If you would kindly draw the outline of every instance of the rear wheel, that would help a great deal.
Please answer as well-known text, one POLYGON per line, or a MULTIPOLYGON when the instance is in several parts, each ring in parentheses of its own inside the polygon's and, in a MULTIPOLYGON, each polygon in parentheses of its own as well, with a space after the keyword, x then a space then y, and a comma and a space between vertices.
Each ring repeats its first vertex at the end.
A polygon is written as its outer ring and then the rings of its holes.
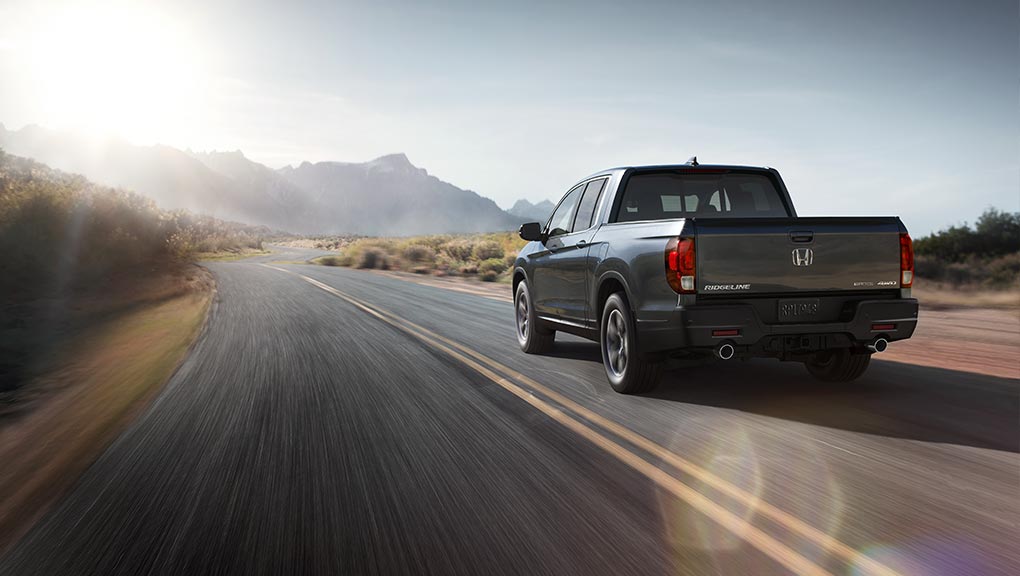
POLYGON ((542 325, 537 317, 526 281, 522 280, 518 285, 515 295, 515 318, 517 338, 522 351, 531 354, 546 352, 551 349, 555 338, 555 331, 549 329, 542 325))
POLYGON ((650 391, 657 385, 661 373, 662 363, 653 362, 641 355, 636 340, 636 332, 629 306, 621 294, 617 292, 608 298, 603 310, 600 331, 600 341, 604 366, 612 388, 619 393, 634 394, 650 391))
POLYGON ((827 382, 849 382, 855 380, 865 373, 870 364, 871 354, 856 354, 845 348, 819 352, 815 357, 805 363, 808 372, 817 379, 827 382))

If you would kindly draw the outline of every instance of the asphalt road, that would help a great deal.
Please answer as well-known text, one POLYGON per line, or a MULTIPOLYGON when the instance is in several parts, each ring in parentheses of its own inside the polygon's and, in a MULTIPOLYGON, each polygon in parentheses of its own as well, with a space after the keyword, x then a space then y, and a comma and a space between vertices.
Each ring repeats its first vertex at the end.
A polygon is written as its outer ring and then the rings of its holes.
POLYGON ((525 356, 512 335, 512 304, 354 270, 272 262, 305 258, 308 252, 289 250, 270 257, 209 265, 218 280, 218 293, 208 326, 189 358, 151 407, 90 468, 64 500, 0 560, 0 574, 72 575, 77 574, 775 574, 790 573, 1010 574, 1020 572, 1020 381, 877 361, 864 379, 851 385, 825 386, 810 380, 800 366, 761 361, 671 368, 657 392, 636 398, 613 394, 604 377, 596 344, 560 334, 552 355, 525 356))

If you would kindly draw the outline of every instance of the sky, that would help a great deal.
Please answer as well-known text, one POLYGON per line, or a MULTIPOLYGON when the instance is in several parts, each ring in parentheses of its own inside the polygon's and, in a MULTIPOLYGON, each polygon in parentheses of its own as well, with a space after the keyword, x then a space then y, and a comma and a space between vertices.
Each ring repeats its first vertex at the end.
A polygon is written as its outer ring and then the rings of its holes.
POLYGON ((577 179, 610 166, 679 163, 696 154, 701 162, 774 166, 782 172, 801 215, 900 215, 916 237, 951 224, 974 221, 988 206, 1020 212, 1020 9, 1017 2, 862 1, 568 2, 413 2, 105 1, 0 0, 0 122, 15 129, 27 124, 120 136, 139 144, 159 143, 198 150, 243 150, 248 157, 275 168, 304 161, 364 161, 398 151, 442 179, 487 196, 506 208, 519 198, 557 200, 577 179))

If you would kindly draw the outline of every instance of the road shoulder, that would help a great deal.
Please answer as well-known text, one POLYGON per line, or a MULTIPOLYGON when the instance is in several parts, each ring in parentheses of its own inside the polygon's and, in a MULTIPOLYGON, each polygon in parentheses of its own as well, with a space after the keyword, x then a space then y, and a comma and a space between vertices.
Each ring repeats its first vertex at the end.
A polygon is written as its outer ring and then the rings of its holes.
MULTIPOLYGON (((65 315, 51 340, 47 337, 45 352, 31 350, 39 358, 26 362, 24 381, 12 392, 7 392, 0 418, 0 483, 0 551, 9 548, 63 494, 120 433, 151 402, 183 361, 205 324, 215 289, 211 274, 203 268, 191 265, 169 272, 123 279, 114 290, 58 303, 65 315)), ((42 307, 51 308, 55 304, 47 302, 42 307)))

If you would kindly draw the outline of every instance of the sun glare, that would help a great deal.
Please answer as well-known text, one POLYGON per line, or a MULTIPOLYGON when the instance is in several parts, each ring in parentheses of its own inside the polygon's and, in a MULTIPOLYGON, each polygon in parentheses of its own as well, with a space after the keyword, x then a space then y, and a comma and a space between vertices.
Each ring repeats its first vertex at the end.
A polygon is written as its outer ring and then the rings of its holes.
POLYGON ((169 141, 200 125, 203 82, 201 51, 181 23, 142 4, 103 5, 90 7, 77 5, 50 12, 32 26, 28 57, 34 79, 32 90, 39 116, 56 126, 99 134, 114 134, 139 142, 169 141))

